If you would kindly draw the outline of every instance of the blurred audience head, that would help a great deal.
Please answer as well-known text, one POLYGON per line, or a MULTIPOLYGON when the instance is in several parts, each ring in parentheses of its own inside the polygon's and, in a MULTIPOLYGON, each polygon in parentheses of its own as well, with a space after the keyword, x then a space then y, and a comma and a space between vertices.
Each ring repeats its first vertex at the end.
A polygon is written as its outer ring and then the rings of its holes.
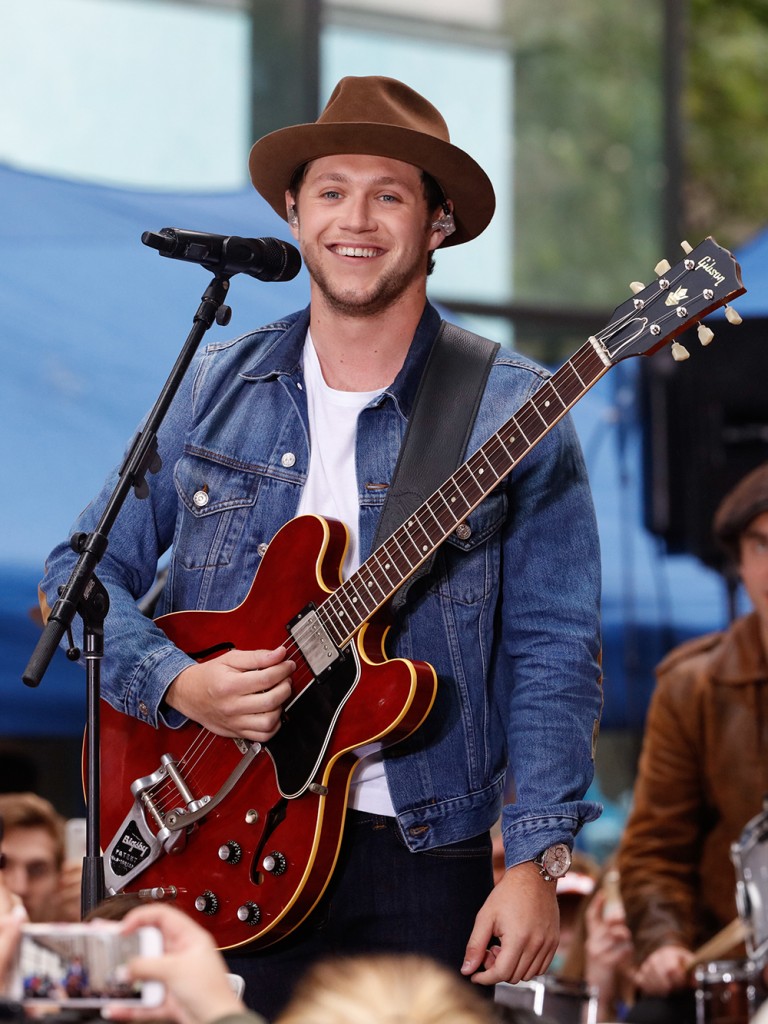
POLYGON ((764 463, 744 477, 723 499, 715 514, 713 528, 715 536, 728 555, 731 563, 731 568, 737 568, 746 591, 764 629, 768 629, 768 463, 764 463))
POLYGON ((50 908, 59 887, 64 855, 64 819, 47 800, 33 793, 0 793, 0 815, 5 823, 1 849, 5 860, 4 879, 10 891, 20 897, 32 922, 50 920, 50 908))
POLYGON ((713 522, 713 531, 716 538, 734 564, 739 565, 742 555, 742 539, 755 520, 768 511, 768 461, 746 475, 724 497, 716 510, 713 522))
POLYGON ((279 1024, 449 1024, 490 1024, 495 1020, 492 1003, 480 996, 465 979, 427 958, 414 955, 373 955, 324 961, 310 968, 300 981, 289 1003, 279 1018, 279 1024))

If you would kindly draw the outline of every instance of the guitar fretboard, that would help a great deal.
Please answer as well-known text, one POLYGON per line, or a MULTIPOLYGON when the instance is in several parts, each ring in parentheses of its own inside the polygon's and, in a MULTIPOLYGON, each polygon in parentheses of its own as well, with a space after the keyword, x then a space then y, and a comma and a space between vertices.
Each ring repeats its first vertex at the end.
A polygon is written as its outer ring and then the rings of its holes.
POLYGON ((586 343, 536 391, 534 395, 494 434, 382 544, 366 559, 354 573, 325 600, 318 610, 318 616, 336 644, 343 647, 364 623, 385 603, 430 555, 467 517, 512 469, 610 367, 590 340, 586 343))

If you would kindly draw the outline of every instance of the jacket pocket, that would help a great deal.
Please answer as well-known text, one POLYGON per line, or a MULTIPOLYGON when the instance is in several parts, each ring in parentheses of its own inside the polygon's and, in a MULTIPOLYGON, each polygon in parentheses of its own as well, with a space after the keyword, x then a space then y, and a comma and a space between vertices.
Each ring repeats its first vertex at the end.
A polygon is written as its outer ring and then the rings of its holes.
POLYGON ((443 544, 433 569, 431 589, 445 598, 465 604, 471 604, 484 599, 497 584, 501 531, 507 515, 507 495, 503 487, 498 487, 452 532, 443 544))
POLYGON ((259 473, 225 464, 199 454, 186 454, 178 462, 173 475, 180 502, 179 522, 175 542, 175 556, 186 569, 202 569, 228 565, 241 537, 249 513, 256 501, 262 477, 259 473))

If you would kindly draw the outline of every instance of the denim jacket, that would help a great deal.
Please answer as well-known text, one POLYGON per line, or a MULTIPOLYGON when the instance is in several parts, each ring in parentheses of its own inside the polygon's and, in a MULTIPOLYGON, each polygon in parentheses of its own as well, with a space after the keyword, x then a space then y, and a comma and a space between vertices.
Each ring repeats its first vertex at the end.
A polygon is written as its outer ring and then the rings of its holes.
MULTIPOLYGON (((469 529, 443 543, 430 574, 414 585, 387 638, 387 655, 429 661, 438 675, 438 696, 424 725, 384 755, 388 785, 406 844, 415 851, 456 842, 487 830, 499 817, 504 794, 514 794, 501 819, 508 866, 532 858, 554 841, 571 842, 582 825, 600 814, 597 806, 582 799, 593 776, 594 747, 602 701, 599 661, 599 552, 593 506, 580 448, 569 418, 563 419, 467 518, 469 529)), ((310 441, 300 358, 310 315, 308 309, 234 340, 209 344, 196 355, 157 435, 162 468, 149 478, 149 498, 129 497, 117 518, 97 574, 110 593, 101 694, 117 709, 153 724, 180 725, 184 718, 162 702, 169 684, 191 662, 135 605, 154 582, 158 561, 171 548, 167 582, 158 611, 234 608, 246 596, 270 538, 295 514, 308 468, 310 441)), ((357 449, 360 557, 369 555, 388 482, 392 476, 422 370, 441 320, 428 303, 397 380, 359 414, 357 449)), ((484 443, 546 380, 546 372, 518 354, 502 349, 495 357, 466 454, 484 443)), ((64 542, 50 554, 41 588, 50 605, 71 571, 74 555, 64 542)), ((91 531, 116 483, 114 474, 76 522, 75 530, 91 531)))

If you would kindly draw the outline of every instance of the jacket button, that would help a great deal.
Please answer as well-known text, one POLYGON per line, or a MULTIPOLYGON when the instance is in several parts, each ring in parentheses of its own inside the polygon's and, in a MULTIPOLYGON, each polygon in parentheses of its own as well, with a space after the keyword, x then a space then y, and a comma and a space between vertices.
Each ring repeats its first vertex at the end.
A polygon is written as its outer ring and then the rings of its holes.
POLYGON ((209 497, 207 489, 201 489, 196 491, 193 496, 193 503, 200 508, 205 507, 209 501, 209 497))
POLYGON ((149 711, 148 706, 144 701, 140 701, 138 705, 138 709, 141 716, 148 719, 149 711))
POLYGON ((423 835, 429 831, 429 825, 421 825, 419 826, 413 826, 409 827, 408 832, 412 837, 417 837, 423 835))
POLYGON ((263 542, 258 545, 257 550, 258 555, 262 558, 266 552, 268 548, 267 543, 263 542))
POLYGON ((288 468, 293 466, 296 461, 296 457, 294 453, 290 452, 285 452, 281 458, 281 463, 284 467, 288 468))
POLYGON ((454 531, 457 538, 461 540, 468 540, 472 534, 472 528, 466 523, 460 523, 454 531))

